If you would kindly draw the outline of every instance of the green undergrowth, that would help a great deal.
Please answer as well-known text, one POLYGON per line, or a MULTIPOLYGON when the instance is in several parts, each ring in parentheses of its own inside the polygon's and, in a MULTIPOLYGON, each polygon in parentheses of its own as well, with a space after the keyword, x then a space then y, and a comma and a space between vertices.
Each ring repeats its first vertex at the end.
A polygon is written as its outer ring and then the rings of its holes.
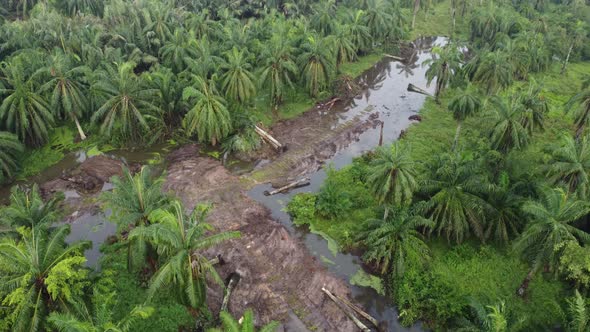
POLYGON ((405 324, 420 319, 435 328, 439 322, 451 322, 462 313, 471 302, 476 301, 485 305, 505 303, 507 311, 516 313, 525 319, 525 326, 532 330, 544 330, 550 326, 556 326, 562 323, 564 318, 563 306, 566 295, 563 284, 550 275, 537 274, 530 284, 525 298, 518 297, 515 292, 522 282, 528 271, 528 266, 515 256, 493 246, 482 246, 470 243, 450 247, 443 241, 429 241, 432 257, 428 269, 409 268, 402 279, 389 281, 389 287, 393 290, 395 301, 400 309, 400 318, 405 324))
MULTIPOLYGON (((147 281, 143 282, 138 279, 137 273, 128 272, 126 263, 127 253, 127 247, 119 244, 105 245, 102 248, 104 255, 101 260, 101 266, 103 266, 103 275, 116 281, 115 285, 117 296, 116 306, 113 310, 115 317, 114 321, 121 319, 120 315, 130 312, 137 304, 144 304, 147 298, 147 281)), ((164 290, 156 295, 147 305, 154 307, 155 311, 149 318, 134 321, 129 331, 153 331, 166 332, 191 331, 195 324, 196 318, 193 317, 186 307, 180 304, 170 295, 171 293, 164 290)))

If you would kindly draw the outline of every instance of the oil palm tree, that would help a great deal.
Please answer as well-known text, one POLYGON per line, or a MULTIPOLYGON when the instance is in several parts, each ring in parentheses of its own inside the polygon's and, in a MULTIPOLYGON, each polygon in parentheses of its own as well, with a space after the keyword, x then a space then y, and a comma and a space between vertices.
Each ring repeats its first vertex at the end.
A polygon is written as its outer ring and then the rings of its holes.
POLYGON ((429 59, 423 62, 423 66, 429 66, 426 72, 426 76, 428 85, 436 78, 435 96, 437 100, 442 92, 447 87, 454 75, 460 68, 462 61, 462 54, 456 45, 451 43, 441 47, 434 47, 432 51, 433 55, 432 59, 429 59))
POLYGON ((148 293, 150 299, 159 291, 168 286, 172 288, 184 304, 199 310, 205 303, 206 291, 206 279, 208 275, 221 285, 222 283, 214 268, 207 258, 203 256, 202 251, 223 242, 240 236, 240 232, 225 232, 212 235, 205 235, 213 228, 204 222, 210 209, 209 205, 198 205, 190 215, 186 215, 184 205, 175 199, 171 204, 169 209, 158 209, 150 214, 151 225, 147 227, 135 228, 129 235, 130 240, 139 239, 145 239, 156 248, 159 255, 160 266, 156 273, 151 277, 148 293))
MULTIPOLYGON (((165 206, 168 202, 168 197, 162 193, 163 178, 154 178, 148 167, 143 167, 138 174, 132 175, 128 168, 124 168, 122 177, 116 176, 112 178, 113 189, 102 194, 101 198, 106 208, 112 210, 111 221, 117 224, 119 230, 125 233, 132 229, 149 225, 149 215, 154 211, 165 206)), ((141 238, 137 238, 128 241, 128 268, 132 269, 135 267, 140 266, 145 262, 149 249, 145 240, 141 238)))
POLYGON ((524 295, 527 287, 535 272, 542 267, 553 268, 557 267, 560 252, 555 250, 557 245, 566 241, 576 241, 583 244, 590 244, 590 235, 571 224, 590 213, 590 206, 587 202, 570 195, 562 189, 544 189, 539 200, 525 202, 522 208, 523 212, 531 217, 527 227, 514 244, 515 250, 523 256, 531 264, 531 269, 518 290, 519 295, 524 295))
POLYGON ((79 122, 79 120, 87 110, 89 106, 87 98, 86 86, 85 81, 90 69, 84 66, 75 66, 72 59, 67 55, 62 52, 57 52, 52 55, 49 67, 45 68, 51 79, 41 87, 41 91, 47 91, 50 95, 51 107, 58 117, 63 119, 67 117, 73 120, 79 133, 81 139, 85 140, 86 136, 79 122))
POLYGON ((34 146, 40 146, 48 140, 48 134, 54 122, 54 118, 50 110, 50 106, 39 92, 37 83, 35 79, 32 75, 27 78, 25 65, 19 57, 8 63, 4 63, 0 66, 0 70, 7 84, 3 88, 0 84, 0 95, 4 98, 0 104, 0 121, 2 121, 4 128, 16 134, 22 142, 34 146))
POLYGON ((176 29, 172 37, 163 44, 159 51, 163 64, 172 69, 176 74, 184 70, 188 67, 190 60, 197 57, 197 53, 194 41, 190 39, 190 34, 181 29, 176 29))
POLYGON ((482 84, 487 94, 491 95, 508 86, 512 83, 514 69, 506 54, 500 51, 496 51, 494 52, 488 52, 483 55, 474 74, 473 81, 482 84))
POLYGON ((273 321, 269 323, 261 328, 257 330, 254 325, 254 317, 252 309, 249 309, 244 312, 243 317, 244 318, 239 321, 235 319, 227 312, 220 312, 220 319, 222 323, 222 329, 216 328, 210 329, 206 332, 257 332, 274 332, 278 328, 279 324, 273 321))
POLYGON ((260 82, 265 86, 270 87, 271 105, 275 108, 283 102, 287 87, 293 87, 292 78, 297 76, 297 66, 293 59, 293 50, 291 46, 285 42, 281 36, 275 34, 270 40, 268 47, 264 48, 262 54, 263 64, 262 71, 260 75, 260 82))
POLYGON ((63 199, 63 195, 55 195, 45 201, 41 196, 39 190, 38 185, 34 184, 30 189, 22 186, 16 186, 12 187, 8 205, 0 209, 0 215, 4 221, 14 228, 21 227, 33 227, 41 225, 49 226, 58 220, 61 214, 59 210, 59 206, 63 199))
POLYGON ((416 165, 410 157, 408 148, 397 142, 389 146, 377 149, 375 158, 371 161, 370 166, 369 176, 367 180, 369 187, 377 199, 379 204, 385 206, 384 220, 386 219, 390 206, 399 207, 411 203, 413 194, 417 187, 416 174, 417 176, 416 165))
POLYGON ((552 157, 551 161, 547 164, 547 170, 551 181, 555 184, 564 184, 570 193, 576 193, 580 199, 586 199, 590 193, 590 139, 587 135, 576 141, 571 135, 564 135, 559 146, 553 149, 551 153, 552 157))
POLYGON ((497 242, 507 244, 511 238, 519 234, 522 229, 523 223, 523 219, 520 212, 523 199, 517 192, 517 188, 511 185, 508 175, 502 172, 499 183, 495 184, 488 194, 487 201, 491 208, 490 212, 486 216, 486 224, 485 238, 493 237, 497 242))
POLYGON ((519 95, 517 101, 522 107, 522 117, 521 122, 523 126, 528 132, 531 136, 536 129, 543 130, 544 128, 544 122, 545 116, 549 111, 549 105, 546 99, 541 95, 542 87, 532 80, 527 91, 519 95))
POLYGON ((93 88, 99 94, 99 107, 92 117, 92 121, 100 124, 100 130, 103 135, 110 136, 114 128, 124 139, 144 140, 143 133, 150 129, 149 121, 158 122, 160 110, 156 102, 158 90, 147 87, 144 81, 134 73, 135 63, 127 62, 113 67, 108 65, 105 70, 99 71, 93 88))
POLYGON ((327 87, 333 75, 335 68, 333 52, 329 44, 329 40, 315 36, 309 36, 303 43, 301 47, 303 51, 298 60, 301 71, 302 79, 309 93, 312 97, 316 97, 318 93, 327 87))
MULTIPOLYGON (((106 293, 97 286, 95 286, 93 292, 91 308, 86 308, 85 312, 87 313, 83 319, 70 313, 53 313, 49 316, 48 323, 61 332, 126 332, 131 331, 134 322, 141 319, 145 319, 151 316, 155 308, 143 305, 136 306, 132 310, 117 321, 114 320, 115 313, 114 309, 117 297, 115 292, 106 293)), ((116 313, 119 318, 120 313, 116 313)))
POLYGON ((427 195, 428 200, 420 203, 418 207, 424 215, 434 221, 435 225, 430 232, 436 232, 439 236, 444 235, 449 242, 461 243, 471 232, 481 240, 485 239, 484 227, 485 213, 490 210, 489 204, 482 198, 488 189, 484 177, 479 174, 478 166, 475 161, 469 160, 457 153, 443 154, 436 157, 429 168, 429 174, 420 187, 423 194, 427 195))
POLYGON ((453 145, 453 150, 455 150, 458 144, 462 124, 466 119, 475 115, 481 111, 482 107, 482 103, 480 97, 474 92, 467 89, 459 91, 459 94, 452 99, 448 106, 449 111, 452 111, 453 117, 457 123, 457 127, 453 145))
POLYGON ((582 91, 574 96, 566 103, 565 108, 566 112, 573 112, 574 121, 576 132, 576 137, 581 137, 590 122, 590 88, 587 88, 582 91))
POLYGON ((529 133, 523 125, 523 106, 517 103, 511 97, 510 104, 498 97, 491 98, 491 103, 494 108, 494 112, 490 115, 490 120, 492 124, 492 130, 490 134, 490 139, 492 148, 502 152, 506 152, 512 149, 522 149, 528 145, 530 137, 529 133))
POLYGON ((369 46, 371 46, 372 40, 371 34, 369 29, 364 23, 366 12, 362 10, 356 10, 349 15, 350 17, 347 24, 348 32, 349 37, 351 42, 354 46, 357 53, 361 53, 366 51, 369 46))
POLYGON ((11 133, 7 132, 0 131, 0 183, 2 183, 6 180, 11 178, 14 174, 19 165, 19 154, 23 152, 24 148, 21 142, 19 141, 17 136, 11 133))
POLYGON ((430 220, 410 212, 407 207, 401 207, 394 210, 385 220, 381 219, 374 219, 368 220, 368 226, 367 230, 359 234, 358 240, 368 249, 363 256, 363 259, 369 263, 373 263, 380 268, 382 274, 384 275, 389 272, 398 277, 402 276, 408 264, 426 261, 429 257, 429 250, 418 228, 426 228, 434 226, 434 223, 430 220))
POLYGON ((340 24, 337 24, 334 29, 334 33, 328 37, 329 40, 332 45, 331 48, 335 50, 336 63, 336 67, 339 68, 341 64, 348 62, 355 61, 357 57, 355 45, 351 41, 349 33, 349 28, 340 24))
POLYGON ((230 134, 232 127, 231 118, 224 99, 218 93, 215 84, 215 77, 209 80, 193 75, 194 86, 184 87, 183 94, 183 101, 194 104, 185 116, 183 122, 183 126, 188 136, 197 135, 200 142, 209 142, 214 146, 221 140, 230 134))
POLYGON ((88 270, 84 268, 85 259, 83 255, 84 251, 91 246, 91 242, 82 242, 70 245, 66 244, 65 240, 70 230, 69 226, 62 226, 51 230, 44 226, 37 226, 30 229, 22 227, 18 229, 19 239, 5 238, 0 243, 0 294, 4 294, 3 303, 8 306, 11 313, 9 318, 12 322, 11 330, 16 332, 23 331, 40 331, 47 330, 46 319, 49 313, 57 311, 68 312, 75 312, 80 306, 85 287, 88 283, 87 278, 88 270))
POLYGON ((568 36, 571 39, 569 43, 569 47, 564 60, 561 70, 561 74, 565 74, 573 49, 581 45, 582 45, 587 36, 587 28, 588 30, 587 24, 582 21, 578 20, 576 23, 571 26, 568 36))
POLYGON ((243 103, 251 99, 256 94, 256 79, 250 70, 253 69, 247 60, 247 56, 244 51, 240 51, 237 47, 235 47, 225 53, 225 61, 220 68, 225 72, 221 77, 221 85, 224 92, 228 98, 239 103, 243 103))

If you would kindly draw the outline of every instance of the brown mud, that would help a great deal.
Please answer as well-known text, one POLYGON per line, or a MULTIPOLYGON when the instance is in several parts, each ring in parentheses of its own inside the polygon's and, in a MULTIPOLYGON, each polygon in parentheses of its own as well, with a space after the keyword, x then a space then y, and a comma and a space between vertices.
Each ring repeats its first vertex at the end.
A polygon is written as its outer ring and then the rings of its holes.
MULTIPOLYGON (((274 320, 287 321, 289 325, 296 324, 299 319, 307 326, 318 331, 355 331, 353 324, 329 299, 324 297, 321 288, 325 287, 340 296, 350 297, 347 283, 331 274, 310 254, 302 243, 291 236, 285 228, 271 218, 270 211, 258 203, 246 196, 239 178, 233 175, 217 161, 210 158, 199 156, 196 145, 189 145, 171 153, 164 188, 180 197, 189 209, 201 202, 213 203, 214 207, 208 219, 217 231, 240 231, 242 236, 211 249, 207 254, 212 257, 220 253, 226 263, 217 269, 223 278, 227 278, 232 273, 239 273, 241 278, 233 293, 229 303, 229 310, 238 317, 247 308, 252 308, 256 313, 257 323, 261 324, 274 320)), ((214 311, 220 308, 223 294, 218 287, 210 288, 209 305, 214 311)))

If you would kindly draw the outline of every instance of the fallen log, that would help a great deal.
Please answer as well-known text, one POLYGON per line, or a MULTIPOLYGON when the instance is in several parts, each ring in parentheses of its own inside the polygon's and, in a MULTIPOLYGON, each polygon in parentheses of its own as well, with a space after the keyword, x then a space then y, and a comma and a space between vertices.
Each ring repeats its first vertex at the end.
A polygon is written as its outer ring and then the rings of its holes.
POLYGON ((401 61, 401 62, 405 61, 405 59, 400 57, 388 54, 384 54, 385 57, 391 58, 397 61, 401 61))
POLYGON ((323 287, 322 286, 322 291, 346 314, 357 326, 361 331, 366 332, 371 332, 371 330, 365 325, 355 316, 347 310, 346 311, 346 306, 341 302, 329 291, 323 287))
POLYGON ((428 96, 432 96, 432 94, 410 83, 407 88, 407 91, 412 92, 423 94, 428 96))
POLYGON ((270 196, 286 191, 290 189, 297 188, 304 186, 306 186, 310 184, 310 179, 308 178, 303 178, 301 179, 291 183, 272 191, 264 191, 264 195, 266 196, 270 196))
POLYGON ((277 150, 283 150, 283 145, 279 142, 273 137, 265 131, 259 127, 255 125, 255 132, 277 150))
POLYGON ((334 98, 322 106, 325 108, 328 110, 329 110, 333 107, 336 102, 340 100, 340 98, 334 98))
POLYGON ((221 307, 220 312, 225 311, 227 311, 227 309, 230 297, 233 290, 237 284, 239 282, 240 278, 239 274, 235 273, 232 273, 230 277, 222 303, 221 307))
POLYGON ((337 296, 338 295, 333 295, 344 304, 353 310, 372 324, 379 330, 379 322, 374 318, 367 313, 365 312, 357 306, 345 299, 337 296))

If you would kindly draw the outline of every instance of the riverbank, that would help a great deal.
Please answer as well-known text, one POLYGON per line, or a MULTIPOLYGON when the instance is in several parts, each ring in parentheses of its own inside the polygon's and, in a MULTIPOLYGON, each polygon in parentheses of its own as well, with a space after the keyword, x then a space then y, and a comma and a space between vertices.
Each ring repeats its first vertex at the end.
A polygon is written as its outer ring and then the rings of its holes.
MULTIPOLYGON (((440 328, 447 322, 460 315, 473 299, 481 303, 505 303, 507 312, 516 312, 526 317, 528 325, 540 328, 562 324, 565 318, 564 299, 567 295, 568 284, 556 279, 553 273, 541 273, 530 283, 528 296, 524 299, 514 294, 530 268, 508 248, 492 244, 484 245, 470 241, 458 246, 451 246, 447 242, 431 238, 427 243, 432 254, 426 269, 413 268, 402 278, 385 279, 390 294, 400 309, 400 319, 407 324, 421 319, 434 328, 440 328)), ((307 194, 295 197, 288 209, 295 217, 295 223, 308 226, 324 234, 342 248, 356 252, 361 249, 355 236, 365 229, 369 218, 381 218, 383 212, 371 195, 366 184, 368 158, 358 158, 352 165, 337 171, 330 172, 320 194, 307 194), (338 199, 341 204, 332 206, 334 215, 323 213, 317 203, 321 195, 328 195, 332 200, 338 199)), ((564 116, 563 104, 579 90, 583 78, 590 74, 590 63, 572 63, 566 75, 560 75, 560 63, 554 63, 547 72, 535 74, 530 77, 542 86, 541 94, 548 102, 550 110, 545 119, 545 130, 535 133, 526 149, 509 153, 504 162, 513 176, 528 175, 542 177, 543 164, 549 159, 549 148, 555 145, 564 133, 573 131, 571 116, 564 116)), ((411 158, 421 166, 433 156, 451 150, 457 125, 446 107, 456 92, 451 89, 444 94, 438 104, 430 97, 420 112, 421 122, 408 128, 401 142, 409 148, 411 158)), ((473 155, 473 149, 487 144, 482 140, 488 134, 484 115, 466 119, 462 127, 460 146, 473 155)), ((522 88, 525 82, 517 82, 500 95, 506 97, 522 88)))

